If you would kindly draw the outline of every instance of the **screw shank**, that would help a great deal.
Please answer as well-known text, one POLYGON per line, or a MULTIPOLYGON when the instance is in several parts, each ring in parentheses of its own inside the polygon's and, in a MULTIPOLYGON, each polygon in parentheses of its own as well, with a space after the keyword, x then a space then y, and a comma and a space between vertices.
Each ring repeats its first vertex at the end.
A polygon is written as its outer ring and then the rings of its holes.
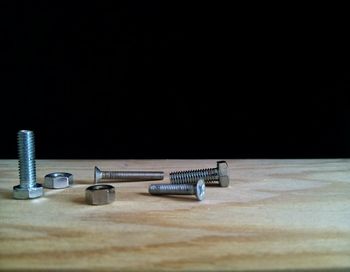
POLYGON ((164 177, 164 172, 150 171, 102 171, 102 179, 105 179, 119 181, 145 181, 158 180, 162 180, 164 177))
POLYGON ((153 195, 191 195, 195 194, 195 189, 193 185, 187 184, 175 184, 177 185, 169 184, 151 184, 149 187, 149 193, 153 195))

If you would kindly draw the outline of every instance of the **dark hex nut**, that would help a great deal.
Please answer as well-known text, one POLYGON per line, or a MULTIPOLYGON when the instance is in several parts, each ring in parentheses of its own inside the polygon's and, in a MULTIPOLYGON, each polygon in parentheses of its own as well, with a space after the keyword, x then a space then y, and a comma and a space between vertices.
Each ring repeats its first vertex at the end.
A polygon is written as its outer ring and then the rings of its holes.
POLYGON ((99 184, 100 185, 95 185, 89 186, 86 190, 86 200, 87 204, 94 205, 103 205, 111 203, 115 200, 115 189, 113 186, 109 185, 99 184))

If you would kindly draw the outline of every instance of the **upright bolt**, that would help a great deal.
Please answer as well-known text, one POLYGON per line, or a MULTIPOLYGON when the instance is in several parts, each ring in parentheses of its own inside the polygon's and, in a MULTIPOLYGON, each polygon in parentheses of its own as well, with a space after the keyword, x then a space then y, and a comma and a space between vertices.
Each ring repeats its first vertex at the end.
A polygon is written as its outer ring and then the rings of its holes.
POLYGON ((101 171, 99 168, 95 166, 94 173, 94 182, 97 183, 102 180, 128 181, 141 181, 162 180, 164 177, 164 172, 150 171, 101 171))
POLYGON ((202 169, 185 171, 174 172, 170 173, 170 180, 172 184, 194 184, 200 179, 204 179, 205 184, 213 184, 218 183, 222 187, 229 187, 228 165, 226 161, 217 161, 217 168, 202 169))
POLYGON ((202 201, 205 197, 206 189, 205 184, 203 179, 201 179, 195 184, 151 184, 149 187, 149 193, 153 195, 196 195, 197 200, 202 201))
POLYGON ((32 131, 24 130, 18 131, 18 142, 19 164, 19 170, 20 184, 13 187, 13 197, 16 199, 30 199, 40 197, 43 195, 43 188, 41 184, 36 183, 36 175, 35 156, 34 135, 32 131))

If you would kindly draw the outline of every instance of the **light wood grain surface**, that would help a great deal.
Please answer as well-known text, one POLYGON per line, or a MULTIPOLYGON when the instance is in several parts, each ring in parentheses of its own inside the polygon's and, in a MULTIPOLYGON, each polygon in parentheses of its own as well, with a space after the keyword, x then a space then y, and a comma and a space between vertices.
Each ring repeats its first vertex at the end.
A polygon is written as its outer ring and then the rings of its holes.
POLYGON ((206 270, 269 270, 296 269, 307 270, 334 269, 345 270, 350 269, 350 160, 229 160, 231 183, 229 188, 207 187, 207 198, 200 203, 191 196, 179 196, 157 197, 148 195, 148 185, 153 182, 115 183, 118 198, 113 204, 102 206, 90 206, 85 204, 85 188, 93 182, 93 168, 96 164, 103 170, 164 170, 166 174, 165 182, 169 182, 168 171, 215 167, 215 160, 183 160, 73 161, 69 160, 59 161, 37 160, 37 178, 41 183, 45 174, 57 171, 65 171, 74 174, 76 184, 71 188, 59 190, 45 190, 45 197, 33 200, 12 200, 12 187, 18 183, 17 160, 1 160, 0 167, 0 269, 53 269, 130 270, 136 271, 165 270, 201 271, 206 270))

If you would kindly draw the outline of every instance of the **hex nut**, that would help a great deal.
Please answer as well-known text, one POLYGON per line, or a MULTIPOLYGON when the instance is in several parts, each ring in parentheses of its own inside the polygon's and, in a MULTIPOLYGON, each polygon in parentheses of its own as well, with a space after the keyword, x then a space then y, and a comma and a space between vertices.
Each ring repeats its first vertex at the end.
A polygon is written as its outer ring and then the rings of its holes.
POLYGON ((221 187, 228 187, 230 182, 228 174, 228 165, 226 161, 218 161, 217 163, 217 167, 219 175, 219 183, 221 187))
POLYGON ((24 188, 19 185, 13 187, 13 197, 16 199, 30 199, 37 198, 43 196, 43 186, 40 184, 36 183, 33 187, 28 188, 24 188))
POLYGON ((115 200, 115 189, 113 186, 109 185, 99 184, 100 185, 95 185, 89 186, 86 190, 86 196, 85 194, 87 204, 94 205, 103 205, 111 203, 115 200))
POLYGON ((45 177, 44 186, 45 188, 56 189, 60 189, 68 187, 72 185, 73 183, 73 175, 69 173, 59 172, 54 172, 56 173, 51 173, 46 175, 45 177))

